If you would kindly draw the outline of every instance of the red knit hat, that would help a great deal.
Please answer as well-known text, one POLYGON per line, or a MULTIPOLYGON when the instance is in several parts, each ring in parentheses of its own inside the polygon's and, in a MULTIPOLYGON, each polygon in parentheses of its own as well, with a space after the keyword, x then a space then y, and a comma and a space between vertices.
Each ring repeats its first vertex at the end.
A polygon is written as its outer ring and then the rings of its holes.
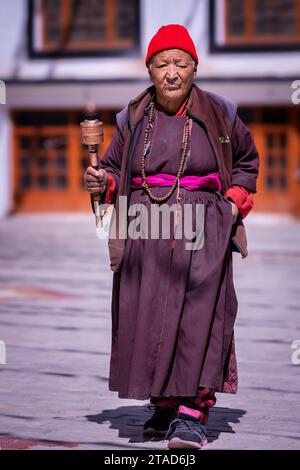
POLYGON ((153 55, 164 50, 171 49, 179 49, 189 53, 194 60, 197 65, 198 63, 198 58, 194 43, 190 36, 189 32, 184 26, 177 24, 172 24, 160 27, 156 34, 154 35, 149 44, 147 53, 145 61, 146 66, 153 55))

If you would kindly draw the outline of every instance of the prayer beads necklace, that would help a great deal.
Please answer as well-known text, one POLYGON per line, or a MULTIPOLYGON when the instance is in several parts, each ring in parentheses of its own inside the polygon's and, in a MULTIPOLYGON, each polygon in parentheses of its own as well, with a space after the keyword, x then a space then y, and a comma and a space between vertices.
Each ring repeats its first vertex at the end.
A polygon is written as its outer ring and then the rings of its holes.
POLYGON ((182 152, 180 163, 176 178, 170 189, 165 196, 159 197, 155 196, 151 191, 146 179, 145 168, 145 158, 147 154, 150 149, 151 143, 149 139, 149 130, 153 128, 154 114, 154 102, 152 99, 150 106, 148 117, 148 121, 145 132, 144 141, 143 152, 142 156, 141 165, 142 185, 145 189, 152 200, 158 203, 162 203, 168 200, 174 191, 178 183, 178 191, 179 189, 179 180, 182 175, 187 152, 188 141, 189 133, 189 118, 187 115, 183 131, 182 146, 181 148, 182 152))

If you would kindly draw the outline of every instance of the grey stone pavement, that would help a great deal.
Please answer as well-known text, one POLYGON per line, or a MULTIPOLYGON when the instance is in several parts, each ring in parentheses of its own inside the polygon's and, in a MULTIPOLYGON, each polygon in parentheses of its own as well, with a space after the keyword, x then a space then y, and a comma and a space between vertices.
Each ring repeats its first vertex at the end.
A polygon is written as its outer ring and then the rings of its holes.
MULTIPOLYGON (((166 441, 143 439, 142 424, 151 414, 145 401, 119 399, 116 393, 108 391, 108 379, 110 348, 110 309, 112 274, 109 265, 106 241, 96 239, 94 215, 88 214, 38 215, 18 215, 0 220, 0 339, 6 343, 6 364, 0 365, 0 448, 51 449, 77 450, 82 449, 167 449, 166 441)), ((300 223, 287 218, 250 215, 245 220, 249 242, 249 257, 242 260, 239 254, 234 253, 234 275, 239 307, 235 330, 236 335, 239 378, 239 389, 237 395, 217 394, 217 403, 211 412, 208 428, 209 445, 204 449, 300 449, 300 366, 292 363, 292 343, 300 338, 300 223)))

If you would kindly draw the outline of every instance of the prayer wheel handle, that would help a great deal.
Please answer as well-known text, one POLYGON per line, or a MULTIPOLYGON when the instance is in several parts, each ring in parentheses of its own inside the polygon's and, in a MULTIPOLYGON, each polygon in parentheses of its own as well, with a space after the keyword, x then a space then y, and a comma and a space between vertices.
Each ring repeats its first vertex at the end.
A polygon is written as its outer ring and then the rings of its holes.
MULTIPOLYGON (((95 114, 94 109, 88 108, 88 113, 86 119, 80 123, 81 135, 81 143, 87 146, 90 158, 90 164, 93 168, 97 170, 99 169, 98 162, 98 146, 102 143, 104 139, 103 134, 103 123, 97 119, 95 114)), ((101 218, 100 209, 100 205, 101 193, 92 193, 92 199, 94 211, 96 219, 96 226, 101 218)))

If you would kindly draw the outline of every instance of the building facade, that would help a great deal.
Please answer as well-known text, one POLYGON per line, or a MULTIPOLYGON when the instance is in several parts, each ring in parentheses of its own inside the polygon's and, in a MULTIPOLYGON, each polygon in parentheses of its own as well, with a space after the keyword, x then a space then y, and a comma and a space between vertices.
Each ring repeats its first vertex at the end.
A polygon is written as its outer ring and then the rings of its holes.
POLYGON ((254 211, 300 215, 300 103, 300 82, 300 0, 136 0, 5 0, 0 3, 0 28, 1 46, 0 77, 6 84, 6 104, 0 104, 0 216, 16 212, 77 211, 90 210, 89 195, 83 190, 83 172, 89 160, 80 142, 79 126, 88 103, 94 103, 104 126, 105 140, 100 149, 101 154, 108 145, 115 126, 115 114, 150 84, 144 61, 148 41, 162 24, 180 23, 188 28, 195 42, 199 57, 199 63, 196 83, 202 88, 219 94, 239 104, 239 114, 253 134, 261 159, 260 171, 254 211))

